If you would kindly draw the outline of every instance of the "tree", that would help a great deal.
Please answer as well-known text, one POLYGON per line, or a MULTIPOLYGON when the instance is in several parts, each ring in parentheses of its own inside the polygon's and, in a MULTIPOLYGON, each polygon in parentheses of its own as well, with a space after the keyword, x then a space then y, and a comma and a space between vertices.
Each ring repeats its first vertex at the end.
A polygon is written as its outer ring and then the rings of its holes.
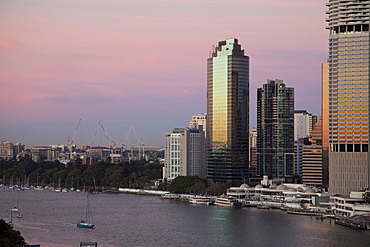
POLYGON ((0 221, 0 246, 5 247, 19 247, 23 246, 27 244, 24 239, 21 235, 19 231, 14 230, 12 226, 7 223, 2 219, 0 221))
POLYGON ((168 187, 168 190, 174 192, 178 193, 182 193, 191 192, 189 189, 195 184, 198 182, 202 182, 205 183, 205 180, 200 178, 197 176, 179 176, 174 179, 168 187))

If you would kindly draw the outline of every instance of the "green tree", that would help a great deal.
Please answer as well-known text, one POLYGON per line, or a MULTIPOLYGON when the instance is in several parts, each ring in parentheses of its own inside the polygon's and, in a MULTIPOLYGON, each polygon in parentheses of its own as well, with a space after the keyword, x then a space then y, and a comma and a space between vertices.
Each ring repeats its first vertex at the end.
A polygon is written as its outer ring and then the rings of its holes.
POLYGON ((202 182, 205 183, 205 180, 200 178, 197 176, 179 176, 174 179, 168 187, 168 190, 172 192, 181 193, 191 192, 190 189, 192 186, 198 182, 202 182))
POLYGON ((66 179, 68 185, 72 187, 72 186, 76 187, 78 186, 76 182, 77 181, 81 179, 82 178, 81 174, 82 174, 81 170, 77 169, 75 169, 71 171, 67 174, 66 179))
POLYGON ((12 226, 7 223, 2 219, 0 221, 0 246, 5 247, 19 247, 23 246, 27 244, 24 239, 21 235, 19 231, 14 230, 12 226))
POLYGON ((105 184, 112 187, 117 187, 121 186, 123 178, 124 178, 123 175, 124 171, 123 167, 119 167, 117 164, 106 169, 106 171, 104 177, 104 184, 105 184))

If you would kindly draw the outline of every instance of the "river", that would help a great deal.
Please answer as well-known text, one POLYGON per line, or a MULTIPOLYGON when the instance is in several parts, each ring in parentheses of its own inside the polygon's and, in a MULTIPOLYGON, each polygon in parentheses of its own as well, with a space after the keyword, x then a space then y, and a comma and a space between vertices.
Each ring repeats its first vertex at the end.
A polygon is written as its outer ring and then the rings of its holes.
POLYGON ((23 214, 23 218, 13 218, 14 228, 20 232, 28 244, 41 244, 41 247, 77 247, 82 242, 98 242, 99 246, 111 247, 120 246, 262 246, 313 246, 317 247, 342 246, 369 246, 370 240, 370 230, 357 230, 337 225, 329 219, 322 221, 310 216, 291 215, 279 210, 262 210, 255 208, 222 208, 214 206, 191 205, 187 203, 163 200, 158 197, 126 194, 90 194, 89 198, 96 229, 85 229, 76 227, 76 221, 84 219, 86 194, 82 192, 71 192, 65 193, 48 191, 0 189, 0 217, 8 222, 10 218, 10 211, 17 203, 23 214))

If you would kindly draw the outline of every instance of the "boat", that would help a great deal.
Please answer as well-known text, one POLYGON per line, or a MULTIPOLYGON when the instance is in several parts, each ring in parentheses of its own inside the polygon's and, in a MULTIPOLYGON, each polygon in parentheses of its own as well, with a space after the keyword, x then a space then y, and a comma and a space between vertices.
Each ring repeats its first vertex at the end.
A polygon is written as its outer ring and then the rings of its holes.
POLYGON ((16 217, 18 218, 22 218, 23 216, 21 208, 20 210, 18 204, 18 198, 17 200, 17 204, 16 208, 18 209, 17 212, 16 217))
POLYGON ((289 208, 288 210, 287 208, 287 213, 290 214, 305 215, 314 216, 318 216, 323 215, 323 212, 319 211, 311 210, 313 209, 301 209, 293 208, 289 208))
POLYGON ((210 197, 200 196, 195 196, 190 198, 189 199, 189 203, 201 205, 210 205, 214 204, 214 203, 210 197))
POLYGON ((227 196, 220 196, 222 197, 217 197, 215 200, 215 205, 219 206, 228 207, 241 207, 242 205, 242 203, 238 201, 237 200, 235 197, 227 196))
POLYGON ((77 227, 84 228, 90 228, 95 229, 95 224, 93 224, 92 215, 91 209, 89 201, 88 193, 86 193, 86 205, 85 216, 85 220, 79 221, 77 223, 77 227))

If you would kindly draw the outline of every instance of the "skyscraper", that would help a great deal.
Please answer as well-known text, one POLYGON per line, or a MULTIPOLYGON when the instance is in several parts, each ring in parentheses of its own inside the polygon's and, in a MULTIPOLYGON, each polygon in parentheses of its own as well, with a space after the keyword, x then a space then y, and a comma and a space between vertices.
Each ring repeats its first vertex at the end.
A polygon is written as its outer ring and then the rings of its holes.
POLYGON ((244 51, 238 43, 238 39, 229 39, 224 41, 220 41, 207 61, 207 115, 208 154, 207 167, 207 177, 215 181, 223 182, 241 180, 248 178, 249 122, 249 57, 244 55, 244 51))
POLYGON ((327 6, 329 37, 328 76, 328 115, 329 143, 330 147, 329 156, 329 192, 333 194, 348 194, 352 191, 364 188, 369 188, 370 171, 369 166, 369 48, 369 1, 359 0, 344 1, 334 0, 330 0, 327 6))
POLYGON ((279 178, 285 178, 287 182, 291 182, 294 174, 294 89, 288 87, 280 80, 269 80, 264 84, 262 88, 258 88, 257 95, 257 172, 259 176, 267 175, 270 179, 279 178))

